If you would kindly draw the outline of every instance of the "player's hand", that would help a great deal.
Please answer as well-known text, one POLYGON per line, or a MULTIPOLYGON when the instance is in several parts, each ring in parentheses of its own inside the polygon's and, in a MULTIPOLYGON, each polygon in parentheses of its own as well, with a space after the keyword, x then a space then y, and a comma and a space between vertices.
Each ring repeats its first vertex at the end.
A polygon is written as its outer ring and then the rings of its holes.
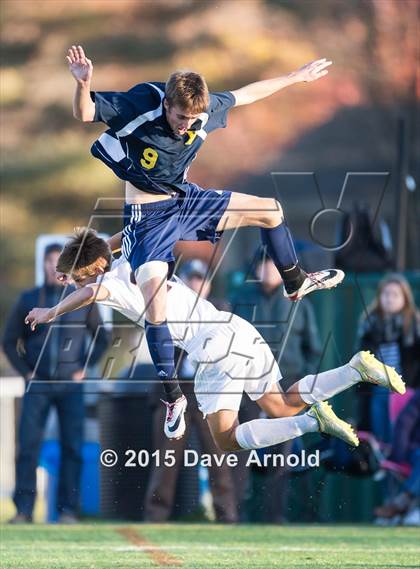
POLYGON ((91 61, 86 57, 83 49, 80 45, 78 46, 73 45, 68 51, 68 55, 66 57, 67 63, 68 61, 70 71, 77 82, 82 83, 90 83, 92 76, 93 70, 93 66, 91 61))
POLYGON ((34 331, 37 325, 47 323, 53 320, 53 318, 50 313, 50 308, 33 308, 28 314, 25 319, 25 324, 30 325, 32 331, 34 331))
POLYGON ((330 61, 325 58, 308 63, 300 68, 295 74, 298 81, 307 82, 311 82, 316 80, 328 74, 328 70, 327 67, 331 65, 333 61, 330 61))

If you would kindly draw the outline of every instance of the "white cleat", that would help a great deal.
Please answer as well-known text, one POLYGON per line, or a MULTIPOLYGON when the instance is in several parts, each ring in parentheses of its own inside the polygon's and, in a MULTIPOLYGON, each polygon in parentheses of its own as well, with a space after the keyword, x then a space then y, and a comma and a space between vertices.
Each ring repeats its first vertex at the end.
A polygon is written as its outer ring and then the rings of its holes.
POLYGON ((307 414, 315 418, 318 422, 320 432, 339 438, 343 440, 350 445, 357 447, 359 444, 359 440, 351 425, 348 423, 337 417, 332 408, 327 402, 324 401, 313 404, 307 414))
POLYGON ((186 426, 185 417, 185 413, 187 406, 187 398, 183 395, 177 399, 173 404, 162 400, 166 407, 166 416, 164 426, 164 432, 167 438, 176 440, 182 438, 185 432, 186 426))
POLYGON ((348 364, 360 373, 363 381, 386 387, 395 392, 400 394, 404 394, 406 390, 405 384, 401 377, 394 368, 386 365, 380 361, 368 351, 361 351, 354 355, 348 364))
POLYGON ((285 297, 292 301, 298 301, 306 295, 317 290, 325 290, 333 288, 340 284, 344 278, 345 274, 343 271, 336 269, 330 269, 312 273, 307 273, 304 281, 298 290, 288 293, 285 288, 283 293, 285 297))

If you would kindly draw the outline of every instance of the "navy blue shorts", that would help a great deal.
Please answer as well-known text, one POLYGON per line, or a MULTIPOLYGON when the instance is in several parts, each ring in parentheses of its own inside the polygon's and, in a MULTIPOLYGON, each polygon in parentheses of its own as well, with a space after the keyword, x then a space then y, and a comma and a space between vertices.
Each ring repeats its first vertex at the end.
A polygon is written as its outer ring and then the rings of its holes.
POLYGON ((124 210, 124 225, 122 247, 123 254, 128 260, 133 271, 148 261, 158 260, 165 261, 169 263, 175 260, 173 250, 177 241, 208 241, 215 243, 219 240, 223 232, 215 230, 229 203, 231 192, 211 189, 204 190, 195 184, 188 183, 185 196, 144 204, 126 204, 124 210))

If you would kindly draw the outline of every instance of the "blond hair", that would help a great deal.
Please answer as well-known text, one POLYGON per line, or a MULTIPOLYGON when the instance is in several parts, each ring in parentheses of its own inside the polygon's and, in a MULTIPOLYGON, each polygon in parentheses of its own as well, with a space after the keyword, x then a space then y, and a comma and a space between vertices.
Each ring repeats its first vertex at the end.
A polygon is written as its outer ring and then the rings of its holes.
POLYGON ((205 80, 203 76, 197 73, 190 71, 175 71, 169 78, 166 83, 165 93, 166 99, 170 107, 177 105, 184 110, 196 114, 206 111, 209 105, 209 91, 205 80))

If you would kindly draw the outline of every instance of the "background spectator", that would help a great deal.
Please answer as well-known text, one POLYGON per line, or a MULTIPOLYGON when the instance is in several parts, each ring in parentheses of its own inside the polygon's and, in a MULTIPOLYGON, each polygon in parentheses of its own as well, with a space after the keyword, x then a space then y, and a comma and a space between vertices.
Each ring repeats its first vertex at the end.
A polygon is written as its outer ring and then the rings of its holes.
MULTIPOLYGON (((62 248, 59 244, 52 244, 45 248, 44 261, 45 284, 23 292, 11 312, 6 324, 3 344, 4 350, 11 364, 24 379, 27 389, 23 397, 19 427, 14 500, 17 514, 9 521, 14 524, 31 522, 36 493, 36 472, 45 424, 52 404, 56 407, 60 429, 61 457, 57 504, 59 512, 59 521, 63 523, 75 523, 79 501, 80 478, 84 412, 83 389, 84 370, 88 352, 88 337, 96 338, 88 365, 94 365, 101 357, 108 345, 108 337, 103 327, 98 328, 102 323, 97 306, 87 307, 63 316, 55 320, 54 324, 39 326, 32 332, 23 320, 33 307, 52 307, 59 301, 63 293, 63 288, 55 278, 55 267, 62 248)), ((73 287, 67 287, 65 295, 72 293, 73 287)))
MULTIPOLYGON (((410 286, 404 277, 398 274, 391 274, 383 279, 380 283, 374 300, 367 310, 367 314, 363 316, 359 328, 357 349, 370 350, 375 356, 386 364, 394 367, 403 376, 408 388, 420 387, 420 317, 414 302, 410 286)), ((398 407, 410 397, 410 391, 404 396, 392 394, 391 399, 389 391, 380 387, 363 384, 359 392, 360 420, 359 425, 371 431, 381 442, 391 443, 391 422, 390 404, 392 399, 398 407)))
POLYGON ((402 490, 398 495, 386 504, 380 507, 375 509, 375 515, 380 518, 389 519, 404 516, 411 511, 413 522, 419 524, 420 513, 419 509, 420 489, 420 389, 417 389, 414 395, 402 411, 398 417, 393 434, 392 443, 392 450, 390 456, 390 460, 399 463, 408 463, 411 467, 411 473, 403 485, 402 490), (415 522, 414 515, 417 511, 416 520, 415 522))

